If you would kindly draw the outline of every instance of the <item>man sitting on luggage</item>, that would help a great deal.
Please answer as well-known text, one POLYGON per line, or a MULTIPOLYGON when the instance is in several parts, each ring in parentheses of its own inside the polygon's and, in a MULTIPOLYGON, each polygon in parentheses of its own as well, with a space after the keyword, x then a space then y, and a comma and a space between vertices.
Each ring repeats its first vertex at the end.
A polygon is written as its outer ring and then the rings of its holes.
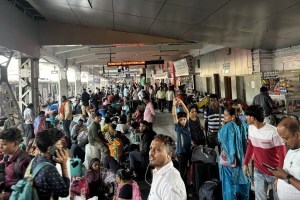
POLYGON ((27 167, 29 165, 31 158, 27 153, 20 150, 19 145, 22 140, 22 136, 20 131, 16 128, 10 128, 0 133, 0 149, 5 155, 3 159, 0 163, 0 199, 9 199, 11 192, 11 186, 16 184, 19 180, 23 178, 27 167))

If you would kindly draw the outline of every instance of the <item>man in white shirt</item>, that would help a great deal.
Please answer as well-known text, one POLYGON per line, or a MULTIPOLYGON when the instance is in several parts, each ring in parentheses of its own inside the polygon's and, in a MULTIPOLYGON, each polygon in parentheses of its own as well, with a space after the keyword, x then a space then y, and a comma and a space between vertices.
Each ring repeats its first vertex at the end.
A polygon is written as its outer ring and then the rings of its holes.
POLYGON ((168 111, 171 112, 172 108, 173 98, 174 100, 174 94, 173 89, 172 91, 170 86, 169 86, 167 91, 166 94, 166 99, 168 107, 168 111))
POLYGON ((183 181, 178 170, 173 166, 172 157, 174 150, 175 144, 174 140, 170 137, 165 135, 160 134, 155 136, 151 143, 150 147, 149 156, 149 161, 151 166, 156 167, 153 171, 153 179, 149 196, 147 200, 186 200, 187 198, 186 189, 183 181))
POLYGON ((278 124, 277 129, 280 136, 290 149, 287 154, 284 160, 284 164, 283 169, 277 168, 274 170, 269 170, 278 178, 277 187, 277 193, 280 200, 295 200, 300 198, 300 124, 298 120, 290 118, 285 118, 278 124))
POLYGON ((23 112, 25 122, 24 131, 26 138, 26 144, 28 144, 29 140, 33 138, 34 138, 34 125, 33 127, 34 120, 33 109, 32 111, 33 107, 33 104, 31 103, 29 104, 28 104, 26 109, 24 110, 24 114, 23 112))

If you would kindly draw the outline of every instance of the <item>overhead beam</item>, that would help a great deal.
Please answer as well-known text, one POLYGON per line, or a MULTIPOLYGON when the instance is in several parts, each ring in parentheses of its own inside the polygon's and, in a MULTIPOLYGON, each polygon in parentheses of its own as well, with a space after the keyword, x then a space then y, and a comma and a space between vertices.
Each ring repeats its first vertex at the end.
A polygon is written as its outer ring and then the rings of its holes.
POLYGON ((199 43, 193 43, 195 44, 181 45, 160 45, 162 46, 155 45, 148 45, 134 46, 130 46, 111 48, 102 48, 98 49, 96 48, 92 48, 80 49, 69 52, 62 54, 65 58, 70 59, 71 59, 92 55, 103 53, 115 53, 134 52, 138 52, 136 53, 150 51, 161 52, 162 54, 167 51, 178 50, 180 51, 183 50, 199 49, 203 48, 203 45, 199 43))

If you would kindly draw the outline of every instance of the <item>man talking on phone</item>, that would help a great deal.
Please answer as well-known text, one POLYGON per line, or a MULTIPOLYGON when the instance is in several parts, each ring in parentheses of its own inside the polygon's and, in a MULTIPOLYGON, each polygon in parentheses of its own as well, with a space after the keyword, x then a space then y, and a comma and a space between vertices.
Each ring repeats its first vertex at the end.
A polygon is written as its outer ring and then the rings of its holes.
POLYGON ((295 200, 300 198, 300 124, 298 120, 290 118, 285 118, 278 124, 277 129, 280 136, 290 149, 285 157, 284 162, 283 169, 279 168, 270 171, 274 176, 278 178, 277 185, 277 193, 280 200, 295 200))

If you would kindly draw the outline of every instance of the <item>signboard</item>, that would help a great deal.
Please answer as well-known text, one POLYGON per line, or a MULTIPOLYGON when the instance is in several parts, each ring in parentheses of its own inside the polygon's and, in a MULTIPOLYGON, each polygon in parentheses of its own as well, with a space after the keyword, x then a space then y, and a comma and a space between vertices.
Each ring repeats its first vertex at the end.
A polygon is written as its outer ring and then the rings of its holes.
POLYGON ((153 60, 149 61, 131 61, 115 62, 108 62, 107 65, 108 67, 123 66, 132 66, 141 65, 160 64, 164 64, 164 60, 153 60))
POLYGON ((58 70, 53 70, 55 71, 51 71, 51 74, 58 74, 58 70))
POLYGON ((188 76, 189 74, 189 70, 187 62, 185 58, 174 62, 173 62, 175 70, 176 77, 181 76, 188 76))
POLYGON ((164 72, 162 73, 156 74, 154 75, 154 79, 164 79, 168 78, 168 72, 164 72))

